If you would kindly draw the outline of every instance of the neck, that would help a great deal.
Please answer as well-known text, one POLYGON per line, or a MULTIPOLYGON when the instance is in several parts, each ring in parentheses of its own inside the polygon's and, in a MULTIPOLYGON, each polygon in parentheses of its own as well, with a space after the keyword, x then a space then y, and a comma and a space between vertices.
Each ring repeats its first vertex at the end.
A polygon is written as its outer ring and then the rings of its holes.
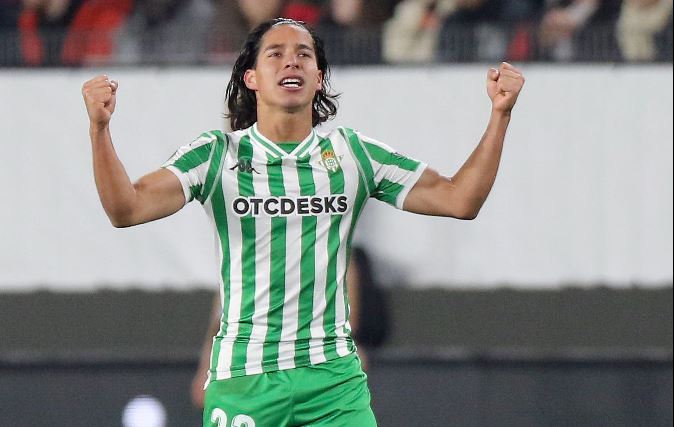
POLYGON ((312 131, 312 124, 311 109, 308 114, 304 113, 293 113, 281 112, 273 114, 262 114, 258 109, 258 120, 257 125, 260 132, 272 141, 276 143, 291 142, 299 142, 304 140, 312 131))

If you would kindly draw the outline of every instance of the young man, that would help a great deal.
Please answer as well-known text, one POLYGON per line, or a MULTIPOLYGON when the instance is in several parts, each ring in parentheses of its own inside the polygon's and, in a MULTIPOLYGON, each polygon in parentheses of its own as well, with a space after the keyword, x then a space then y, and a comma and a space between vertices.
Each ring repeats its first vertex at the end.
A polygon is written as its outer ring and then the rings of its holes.
POLYGON ((453 178, 445 178, 424 164, 398 154, 385 145, 344 127, 320 137, 313 128, 336 114, 334 96, 329 93, 329 70, 321 41, 301 23, 280 18, 263 24, 251 32, 235 65, 227 92, 232 133, 208 132, 178 151, 163 167, 132 184, 114 151, 109 128, 119 85, 104 75, 84 83, 83 94, 89 115, 96 185, 104 208, 114 226, 125 227, 158 219, 175 213, 194 198, 201 202, 214 225, 219 253, 222 317, 219 331, 214 339, 204 409, 204 426, 376 426, 366 382, 351 339, 345 277, 352 233, 367 199, 372 196, 409 212, 469 219, 476 217, 494 182, 511 111, 525 80, 517 69, 506 63, 488 72, 487 91, 492 101, 492 113, 485 135, 469 158, 453 178))

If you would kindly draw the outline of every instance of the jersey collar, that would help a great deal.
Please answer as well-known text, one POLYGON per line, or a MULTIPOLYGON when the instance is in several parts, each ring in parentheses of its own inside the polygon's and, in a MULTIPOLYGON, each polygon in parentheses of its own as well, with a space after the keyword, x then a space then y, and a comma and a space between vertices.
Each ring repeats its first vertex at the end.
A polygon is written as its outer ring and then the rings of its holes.
POLYGON ((248 134, 252 142, 271 156, 275 158, 289 157, 300 158, 304 157, 319 143, 319 139, 314 128, 311 132, 298 146, 289 153, 287 153, 275 143, 266 137, 260 132, 256 123, 248 129, 248 134))

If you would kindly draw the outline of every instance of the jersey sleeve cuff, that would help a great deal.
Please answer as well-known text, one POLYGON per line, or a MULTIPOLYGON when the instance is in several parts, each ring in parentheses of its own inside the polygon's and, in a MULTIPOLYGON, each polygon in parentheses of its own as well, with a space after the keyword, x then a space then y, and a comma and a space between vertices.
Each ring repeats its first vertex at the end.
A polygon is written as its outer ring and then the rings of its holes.
POLYGON ((166 165, 161 167, 172 172, 177 177, 181 184, 185 198, 185 204, 191 201, 192 197, 190 189, 190 185, 188 181, 188 177, 183 173, 179 169, 172 165, 166 165))
POLYGON ((428 166, 425 162, 420 162, 417 168, 410 177, 407 184, 403 189, 398 195, 396 201, 396 208, 402 210, 403 210, 404 201, 421 176, 428 166))

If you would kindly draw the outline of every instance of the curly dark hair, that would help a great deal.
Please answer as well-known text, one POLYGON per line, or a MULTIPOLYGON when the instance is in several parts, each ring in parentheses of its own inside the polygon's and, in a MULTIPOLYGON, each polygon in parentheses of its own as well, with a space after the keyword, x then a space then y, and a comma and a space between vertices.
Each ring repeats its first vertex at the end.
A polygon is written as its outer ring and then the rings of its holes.
POLYGON ((230 121, 231 129, 235 131, 248 128, 257 121, 257 106, 255 92, 245 85, 244 76, 247 70, 255 68, 262 39, 266 32, 278 25, 293 25, 308 30, 313 40, 318 68, 323 72, 323 81, 321 89, 317 91, 313 100, 312 111, 312 126, 316 126, 334 117, 337 112, 337 99, 340 94, 332 93, 329 81, 330 69, 326 56, 323 42, 315 32, 303 22, 282 18, 277 18, 263 23, 249 33, 234 65, 231 78, 228 84, 225 96, 229 113, 224 116, 230 121))

